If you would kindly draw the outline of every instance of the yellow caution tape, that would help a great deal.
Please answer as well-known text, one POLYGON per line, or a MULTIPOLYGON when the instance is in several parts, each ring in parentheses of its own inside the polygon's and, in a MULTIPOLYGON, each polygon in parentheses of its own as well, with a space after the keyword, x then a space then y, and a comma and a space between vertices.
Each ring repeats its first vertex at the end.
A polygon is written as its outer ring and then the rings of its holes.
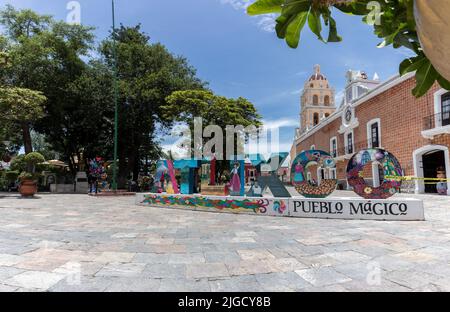
POLYGON ((423 178, 408 176, 403 176, 405 177, 399 176, 385 176, 386 179, 404 181, 418 180, 427 181, 445 182, 449 182, 450 180, 450 179, 434 178, 423 178))

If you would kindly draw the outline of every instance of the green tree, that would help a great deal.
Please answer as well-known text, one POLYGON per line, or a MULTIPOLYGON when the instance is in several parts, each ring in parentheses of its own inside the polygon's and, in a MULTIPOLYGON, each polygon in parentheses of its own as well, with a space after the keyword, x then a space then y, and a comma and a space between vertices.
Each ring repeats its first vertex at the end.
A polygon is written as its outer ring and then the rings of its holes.
POLYGON ((165 118, 173 118, 177 121, 186 123, 193 127, 194 117, 201 117, 205 126, 212 125, 217 125, 224 129, 229 125, 241 125, 245 127, 253 125, 257 126, 261 126, 261 117, 252 103, 241 97, 236 99, 232 99, 216 95, 212 92, 207 90, 188 90, 184 91, 177 91, 171 94, 167 99, 168 105, 163 106, 164 114, 165 118))
MULTIPOLYGON (((119 84, 119 186, 123 186, 131 172, 136 180, 142 167, 142 160, 160 154, 160 148, 157 139, 158 135, 165 132, 172 124, 175 117, 165 114, 163 107, 167 104, 166 99, 171 93, 178 90, 195 89, 201 89, 204 85, 196 76, 195 71, 184 58, 172 55, 164 46, 158 43, 150 44, 150 38, 142 32, 139 25, 134 27, 128 27, 122 26, 114 31, 112 35, 117 41, 117 69, 119 84)), ((111 37, 102 43, 100 49, 105 65, 112 70, 114 63, 114 44, 111 37)))
POLYGON ((22 88, 0 88, 0 110, 2 113, 0 116, 0 121, 3 121, 7 123, 12 123, 18 125, 22 129, 23 143, 26 154, 33 152, 30 130, 31 124, 44 116, 44 109, 43 105, 47 98, 40 92, 22 88))
MULTIPOLYGON (((45 108, 45 116, 34 125, 38 132, 44 133, 53 146, 55 150, 62 153, 66 161, 70 161, 72 171, 76 171, 73 160, 80 151, 84 142, 72 141, 75 132, 79 130, 75 126, 78 121, 71 117, 77 106, 77 101, 80 97, 73 97, 73 83, 79 79, 88 67, 82 58, 87 56, 92 46, 94 37, 92 33, 93 28, 76 25, 69 25, 65 23, 56 21, 48 15, 40 15, 30 10, 16 10, 8 4, 5 9, 0 12, 0 23, 3 27, 6 41, 3 45, 7 51, 10 65, 5 68, 0 69, 0 84, 40 91, 47 97, 45 108)), ((90 114, 86 110, 85 115, 90 114)))
MULTIPOLYGON (((168 118, 175 118, 176 121, 189 125, 192 134, 194 131, 194 118, 201 117, 203 121, 203 128, 212 125, 216 125, 220 127, 225 136, 227 126, 242 126, 246 128, 250 126, 257 128, 262 125, 261 118, 253 104, 244 98, 231 99, 221 96, 217 96, 210 91, 200 90, 188 90, 186 91, 176 91, 167 98, 168 105, 163 107, 165 114, 168 118)), ((217 169, 220 176, 224 170, 229 169, 229 162, 225 161, 218 164, 217 169)), ((192 153, 195 154, 195 150, 202 147, 194 146, 195 142, 191 142, 192 153)), ((235 137, 234 144, 234 150, 238 152, 238 141, 235 137)), ((224 137, 223 148, 224 153, 226 150, 226 141, 224 137)), ((219 152, 216 156, 225 159, 228 155, 220 155, 219 152)), ((202 139, 201 145, 203 146, 208 139, 202 139)), ((239 135, 245 135, 245 134, 238 131, 239 135)))
POLYGON ((33 150, 43 155, 45 159, 50 160, 56 159, 60 157, 58 157, 58 153, 53 150, 51 145, 52 144, 48 143, 46 136, 35 131, 31 131, 31 138, 32 142, 33 150))
MULTIPOLYGON (((60 106, 54 105, 47 110, 48 114, 38 125, 38 130, 45 135, 47 141, 51 143, 53 150, 60 153, 69 164, 73 173, 80 169, 76 166, 75 158, 87 160, 96 156, 108 157, 112 158, 113 119, 114 113, 112 99, 112 74, 107 68, 98 62, 93 61, 85 67, 80 75, 75 79, 67 84, 64 94, 63 102, 60 106)), ((55 95, 55 104, 57 99, 55 95)))

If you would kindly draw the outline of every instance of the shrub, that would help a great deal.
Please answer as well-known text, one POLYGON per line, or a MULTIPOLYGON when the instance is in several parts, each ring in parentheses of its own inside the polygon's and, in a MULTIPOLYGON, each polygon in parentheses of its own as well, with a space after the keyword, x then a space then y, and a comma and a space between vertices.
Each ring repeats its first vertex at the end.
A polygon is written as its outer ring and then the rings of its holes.
POLYGON ((37 182, 38 182, 41 177, 41 174, 36 173, 22 172, 19 176, 19 180, 22 182, 27 180, 31 180, 37 182))
POLYGON ((16 157, 11 161, 11 165, 10 167, 12 171, 16 171, 21 172, 26 170, 27 168, 25 160, 24 162, 25 155, 20 155, 16 157))
POLYGON ((25 154, 24 161, 28 164, 34 166, 40 163, 46 162, 45 161, 45 159, 43 155, 37 152, 33 152, 26 155, 25 154))
POLYGON ((19 175, 19 172, 17 171, 6 171, 5 174, 5 179, 9 182, 15 182, 17 179, 19 175))

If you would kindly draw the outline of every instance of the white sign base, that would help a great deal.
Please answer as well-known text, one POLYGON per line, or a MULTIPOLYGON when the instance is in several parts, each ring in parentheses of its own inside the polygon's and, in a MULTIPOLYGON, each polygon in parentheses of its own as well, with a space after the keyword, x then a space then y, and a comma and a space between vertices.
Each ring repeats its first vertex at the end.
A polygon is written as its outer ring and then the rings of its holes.
POLYGON ((144 206, 201 211, 272 216, 287 217, 330 219, 397 221, 425 221, 423 200, 395 197, 387 200, 369 200, 353 197, 330 197, 323 199, 312 199, 300 197, 288 198, 275 198, 271 197, 257 198, 247 197, 213 196, 168 194, 136 194, 136 204, 144 206))
POLYGON ((289 202, 289 212, 291 217, 314 218, 339 219, 379 220, 388 221, 425 221, 423 201, 421 200, 409 198, 396 198, 395 196, 386 200, 367 200, 362 198, 336 197, 331 197, 323 199, 292 198, 289 202))

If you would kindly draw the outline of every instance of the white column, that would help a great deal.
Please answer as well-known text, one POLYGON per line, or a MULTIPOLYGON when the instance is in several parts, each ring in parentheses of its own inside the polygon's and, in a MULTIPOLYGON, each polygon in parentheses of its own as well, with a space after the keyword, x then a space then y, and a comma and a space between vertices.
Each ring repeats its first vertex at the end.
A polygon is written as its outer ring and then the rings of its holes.
POLYGON ((373 185, 375 188, 380 187, 380 183, 379 168, 378 163, 374 162, 372 164, 372 169, 373 185))

